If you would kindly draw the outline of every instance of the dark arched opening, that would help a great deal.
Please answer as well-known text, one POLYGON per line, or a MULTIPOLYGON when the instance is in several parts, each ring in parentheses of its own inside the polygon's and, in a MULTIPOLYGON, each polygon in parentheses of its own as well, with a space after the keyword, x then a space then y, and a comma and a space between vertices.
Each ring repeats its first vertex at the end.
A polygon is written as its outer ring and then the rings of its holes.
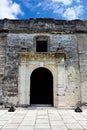
POLYGON ((53 76, 51 72, 47 69, 42 67, 36 69, 32 72, 30 82, 31 82, 30 87, 30 104, 49 104, 53 105, 53 76))

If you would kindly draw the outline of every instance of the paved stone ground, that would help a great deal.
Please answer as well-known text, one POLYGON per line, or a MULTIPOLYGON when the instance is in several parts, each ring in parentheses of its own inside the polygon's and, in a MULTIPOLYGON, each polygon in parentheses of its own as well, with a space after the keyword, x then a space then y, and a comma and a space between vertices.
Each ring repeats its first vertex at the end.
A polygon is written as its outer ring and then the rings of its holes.
POLYGON ((55 108, 49 107, 47 108, 43 107, 37 108, 33 107, 31 108, 25 109, 21 108, 17 108, 15 112, 8 112, 8 110, 0 110, 0 130, 87 130, 87 111, 85 108, 82 113, 77 113, 73 111, 75 110, 59 110, 55 108))

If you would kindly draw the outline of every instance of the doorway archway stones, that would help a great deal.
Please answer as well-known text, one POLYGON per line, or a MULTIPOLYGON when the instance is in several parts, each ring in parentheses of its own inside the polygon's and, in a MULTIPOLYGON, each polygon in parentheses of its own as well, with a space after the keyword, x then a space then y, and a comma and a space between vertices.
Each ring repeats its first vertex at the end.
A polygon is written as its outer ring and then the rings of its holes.
POLYGON ((34 53, 28 52, 20 52, 18 55, 20 59, 19 71, 18 86, 18 99, 19 99, 18 101, 19 105, 23 106, 24 105, 30 105, 30 87, 31 75, 34 70, 41 67, 48 69, 52 74, 53 78, 53 106, 59 106, 57 107, 65 106, 64 101, 64 96, 63 92, 65 91, 63 91, 65 84, 65 80, 64 82, 65 76, 65 65, 64 60, 65 54, 63 53, 60 54, 51 52, 45 53, 36 53, 32 52, 34 53))

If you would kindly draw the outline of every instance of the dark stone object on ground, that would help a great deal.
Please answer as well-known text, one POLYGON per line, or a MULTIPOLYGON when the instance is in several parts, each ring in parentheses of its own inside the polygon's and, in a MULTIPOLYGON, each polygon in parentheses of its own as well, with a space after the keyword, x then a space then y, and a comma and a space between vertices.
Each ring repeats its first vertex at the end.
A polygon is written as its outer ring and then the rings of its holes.
POLYGON ((9 112, 14 112, 15 110, 14 106, 11 106, 8 111, 9 112))
POLYGON ((75 112, 82 112, 81 108, 80 107, 76 107, 75 110, 75 112))
POLYGON ((0 102, 0 105, 3 105, 3 102, 0 102))

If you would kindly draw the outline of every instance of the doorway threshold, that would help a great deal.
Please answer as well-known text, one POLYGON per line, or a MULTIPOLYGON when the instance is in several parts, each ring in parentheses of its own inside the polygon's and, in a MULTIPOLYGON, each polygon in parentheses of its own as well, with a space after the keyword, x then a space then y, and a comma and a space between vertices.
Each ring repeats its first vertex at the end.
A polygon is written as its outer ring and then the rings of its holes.
POLYGON ((31 107, 53 107, 53 105, 51 104, 31 104, 31 107))

